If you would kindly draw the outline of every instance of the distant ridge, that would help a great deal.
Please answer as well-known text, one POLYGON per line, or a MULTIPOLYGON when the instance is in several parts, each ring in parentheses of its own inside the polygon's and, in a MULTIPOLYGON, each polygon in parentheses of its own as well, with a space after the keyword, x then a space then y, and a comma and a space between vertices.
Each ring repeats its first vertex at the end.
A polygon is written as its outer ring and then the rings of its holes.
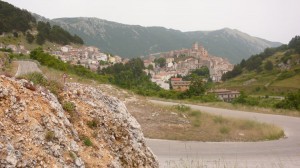
MULTIPOLYGON (((251 55, 259 53, 268 47, 275 47, 282 44, 278 42, 273 42, 252 36, 234 29, 225 28, 223 29, 212 31, 204 31, 182 32, 178 30, 163 28, 165 27, 144 27, 137 25, 128 25, 95 18, 78 17, 76 18, 60 18, 49 20, 52 24, 59 25, 70 32, 79 35, 87 45, 93 45, 102 49, 103 51, 129 58, 146 55, 153 53, 161 52, 184 48, 188 48, 196 41, 202 44, 208 51, 210 53, 217 56, 228 58, 230 62, 237 63, 244 59, 248 59, 251 55)), ((36 19, 45 21, 45 18, 35 15, 36 19)))

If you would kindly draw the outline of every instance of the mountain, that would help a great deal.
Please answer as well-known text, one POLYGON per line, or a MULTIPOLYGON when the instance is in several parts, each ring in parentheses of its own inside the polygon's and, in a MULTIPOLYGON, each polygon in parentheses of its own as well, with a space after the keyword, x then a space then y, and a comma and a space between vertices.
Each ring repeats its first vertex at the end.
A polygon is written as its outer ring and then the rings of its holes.
MULTIPOLYGON (((196 41, 200 43, 213 55, 229 58, 228 59, 233 63, 238 63, 238 62, 262 51, 268 47, 273 47, 281 45, 281 43, 268 41, 260 38, 254 37, 240 31, 226 28, 220 30, 210 31, 180 32, 182 31, 171 29, 167 29, 163 27, 144 27, 136 25, 127 25, 95 18, 77 17, 79 18, 59 18, 51 20, 49 23, 59 25, 72 33, 79 35, 87 45, 93 45, 102 49, 102 51, 130 58, 154 53, 167 51, 184 48, 190 48, 192 44, 196 41)), ((41 18, 40 16, 36 16, 37 20, 41 19, 45 22, 45 18, 41 18)))

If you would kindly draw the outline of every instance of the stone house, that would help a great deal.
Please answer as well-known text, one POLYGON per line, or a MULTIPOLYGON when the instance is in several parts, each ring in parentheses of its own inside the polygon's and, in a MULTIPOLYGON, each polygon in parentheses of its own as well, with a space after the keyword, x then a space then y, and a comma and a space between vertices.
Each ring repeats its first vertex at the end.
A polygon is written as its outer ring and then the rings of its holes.
POLYGON ((181 92, 188 90, 191 83, 191 81, 182 81, 182 78, 171 78, 171 83, 173 90, 179 91, 183 91, 181 92))
POLYGON ((226 101, 224 102, 229 102, 236 98, 240 96, 240 92, 239 91, 235 91, 224 89, 219 89, 215 90, 209 91, 209 93, 213 93, 216 94, 217 97, 221 100, 226 101))

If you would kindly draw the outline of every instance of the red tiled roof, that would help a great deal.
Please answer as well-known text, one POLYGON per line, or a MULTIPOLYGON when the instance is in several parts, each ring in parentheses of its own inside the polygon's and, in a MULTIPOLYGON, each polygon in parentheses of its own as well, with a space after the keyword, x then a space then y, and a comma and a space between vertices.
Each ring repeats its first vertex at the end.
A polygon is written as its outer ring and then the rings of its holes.
POLYGON ((171 78, 171 81, 182 81, 182 78, 171 78))

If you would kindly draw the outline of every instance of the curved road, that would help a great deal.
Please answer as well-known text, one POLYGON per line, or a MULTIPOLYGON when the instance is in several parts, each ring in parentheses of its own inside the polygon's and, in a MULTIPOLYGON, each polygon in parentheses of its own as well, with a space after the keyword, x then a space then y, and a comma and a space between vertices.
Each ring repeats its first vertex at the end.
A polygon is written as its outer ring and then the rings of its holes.
POLYGON ((19 76, 27 74, 27 73, 38 72, 42 73, 40 69, 38 67, 36 63, 31 61, 17 61, 18 65, 19 63, 18 69, 15 76, 19 76))
MULTIPOLYGON (((256 120, 257 121, 269 123, 277 125, 283 128, 285 132, 286 138, 274 141, 252 142, 205 142, 183 141, 163 140, 147 139, 147 145, 152 149, 153 153, 157 156, 160 163, 160 167, 212 167, 219 168, 223 167, 252 168, 250 167, 261 168, 277 167, 280 168, 300 168, 300 118, 285 116, 265 114, 245 112, 194 105, 188 105, 193 109, 219 115, 256 120)), ((165 105, 174 105, 178 103, 167 102, 152 100, 150 100, 151 102, 165 105)))

